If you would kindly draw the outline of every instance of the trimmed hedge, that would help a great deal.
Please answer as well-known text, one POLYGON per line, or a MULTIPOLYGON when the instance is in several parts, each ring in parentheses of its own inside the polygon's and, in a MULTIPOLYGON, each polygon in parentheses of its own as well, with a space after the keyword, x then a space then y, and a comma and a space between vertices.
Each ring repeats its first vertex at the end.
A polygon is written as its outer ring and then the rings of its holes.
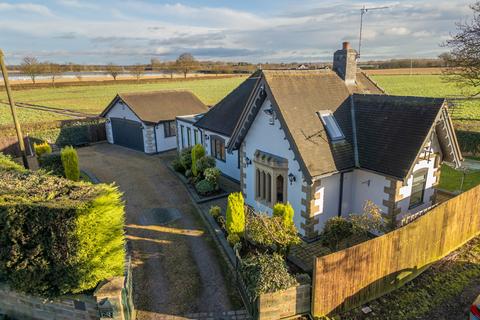
POLYGON ((0 166, 0 272, 13 289, 30 294, 51 297, 72 293, 78 293, 94 289, 100 281, 123 274, 125 258, 124 219, 124 205, 121 199, 121 194, 115 186, 102 184, 96 185, 80 182, 75 182, 38 172, 7 170, 8 164, 0 166))
POLYGON ((38 158, 39 167, 47 172, 48 172, 59 177, 64 177, 64 171, 61 156, 62 155, 58 152, 48 154, 44 154, 38 158))

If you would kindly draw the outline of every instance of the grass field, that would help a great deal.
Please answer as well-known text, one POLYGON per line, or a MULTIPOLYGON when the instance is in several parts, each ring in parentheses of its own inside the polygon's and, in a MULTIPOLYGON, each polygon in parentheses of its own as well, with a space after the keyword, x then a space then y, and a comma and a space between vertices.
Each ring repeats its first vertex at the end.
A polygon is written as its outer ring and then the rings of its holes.
MULTIPOLYGON (((219 101, 243 81, 245 77, 235 77, 232 78, 179 81, 154 83, 140 84, 128 84, 68 87, 34 89, 17 91, 13 91, 15 101, 20 102, 33 103, 46 106, 76 110, 87 113, 98 114, 102 111, 118 92, 126 92, 149 91, 171 89, 183 89, 192 91, 195 94, 207 105, 213 105, 219 101)), ((34 111, 18 108, 19 118, 23 124, 34 122, 39 122, 69 118, 61 115, 46 112, 34 111)), ((11 117, 9 109, 6 105, 0 104, 0 125, 11 123, 11 117)), ((7 100, 5 91, 0 91, 0 100, 7 100)))
POLYGON ((439 182, 438 188, 454 192, 457 191, 466 191, 480 184, 480 171, 470 171, 464 172, 460 170, 456 170, 446 165, 443 165, 441 170, 440 184, 439 182))
MULTIPOLYGON (((372 75, 371 78, 389 94, 396 95, 423 96, 433 97, 466 96, 479 92, 473 88, 460 88, 453 82, 449 82, 439 75, 372 75)), ((452 119, 473 120, 480 120, 480 100, 463 102, 451 111, 452 119)))

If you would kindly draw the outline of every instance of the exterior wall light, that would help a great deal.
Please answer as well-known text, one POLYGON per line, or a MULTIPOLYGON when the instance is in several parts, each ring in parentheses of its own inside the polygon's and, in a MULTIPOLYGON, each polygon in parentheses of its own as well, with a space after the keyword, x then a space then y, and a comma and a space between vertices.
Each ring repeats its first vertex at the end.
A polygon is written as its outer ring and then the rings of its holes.
POLYGON ((252 164, 252 161, 249 157, 245 157, 245 164, 248 166, 252 164))
POLYGON ((296 179, 295 174, 294 176, 291 172, 288 176, 288 178, 291 186, 295 180, 296 182, 296 179))

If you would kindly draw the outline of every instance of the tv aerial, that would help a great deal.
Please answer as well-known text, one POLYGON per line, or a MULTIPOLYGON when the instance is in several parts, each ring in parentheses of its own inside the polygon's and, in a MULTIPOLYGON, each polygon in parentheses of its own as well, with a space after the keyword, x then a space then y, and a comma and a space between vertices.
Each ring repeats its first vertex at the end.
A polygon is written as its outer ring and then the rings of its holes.
POLYGON ((373 7, 367 8, 365 5, 360 9, 361 13, 360 29, 359 38, 359 44, 357 56, 357 59, 360 59, 361 51, 362 40, 363 24, 364 17, 369 11, 380 10, 386 9, 390 7, 386 6, 378 7, 373 7))

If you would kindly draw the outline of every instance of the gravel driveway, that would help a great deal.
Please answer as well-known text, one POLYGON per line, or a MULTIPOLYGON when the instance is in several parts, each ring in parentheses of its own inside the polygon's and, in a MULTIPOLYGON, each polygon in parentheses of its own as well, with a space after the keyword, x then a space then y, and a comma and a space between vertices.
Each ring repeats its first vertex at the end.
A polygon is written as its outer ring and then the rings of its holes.
POLYGON ((123 193, 126 202, 127 226, 127 236, 134 266, 133 273, 135 306, 138 311, 138 319, 164 319, 194 313, 213 312, 217 313, 241 308, 236 292, 225 278, 227 268, 217 252, 213 242, 197 214, 184 187, 162 162, 161 157, 171 157, 172 154, 151 156, 121 147, 107 144, 100 144, 78 149, 81 167, 92 173, 103 182, 115 182, 123 193))

